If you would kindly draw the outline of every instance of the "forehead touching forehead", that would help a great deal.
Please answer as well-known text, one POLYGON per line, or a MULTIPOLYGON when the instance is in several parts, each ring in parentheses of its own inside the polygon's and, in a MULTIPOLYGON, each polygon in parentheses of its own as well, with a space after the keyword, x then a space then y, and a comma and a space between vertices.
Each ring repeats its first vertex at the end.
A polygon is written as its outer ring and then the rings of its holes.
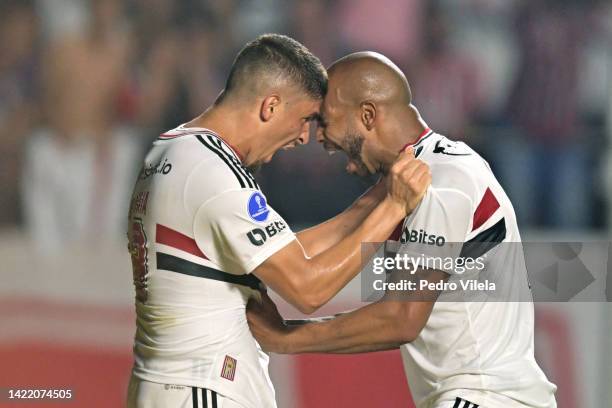
POLYGON ((301 119, 308 121, 317 120, 321 119, 321 112, 322 98, 314 98, 303 93, 295 93, 290 96, 287 102, 289 106, 289 111, 299 115, 301 119))
POLYGON ((332 68, 329 72, 328 91, 325 96, 325 101, 331 108, 336 108, 340 102, 346 103, 347 101, 343 93, 346 93, 345 90, 344 78, 341 72, 337 72, 340 71, 332 68))
POLYGON ((333 123, 345 119, 347 114, 351 113, 355 108, 359 106, 359 99, 354 96, 354 87, 360 85, 356 83, 351 83, 351 79, 342 69, 332 66, 328 72, 329 74, 328 89, 321 108, 323 119, 326 124, 333 123))
POLYGON ((338 103, 336 94, 336 88, 332 87, 332 83, 330 81, 330 86, 327 93, 323 99, 320 108, 320 120, 321 124, 325 126, 328 124, 329 120, 333 118, 337 112, 338 108, 338 103))

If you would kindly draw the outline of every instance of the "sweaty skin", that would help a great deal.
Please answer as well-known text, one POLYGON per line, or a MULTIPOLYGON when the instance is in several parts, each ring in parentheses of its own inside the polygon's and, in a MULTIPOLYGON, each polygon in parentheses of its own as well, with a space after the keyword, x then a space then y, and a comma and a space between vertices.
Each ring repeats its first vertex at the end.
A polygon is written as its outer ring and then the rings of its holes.
POLYGON ((348 171, 363 176, 369 173, 379 172, 385 175, 401 149, 408 143, 414 142, 427 127, 415 107, 411 104, 412 96, 409 85, 404 75, 392 62, 382 55, 370 52, 359 52, 340 59, 328 69, 329 86, 327 95, 322 105, 320 119, 321 125, 318 138, 327 150, 343 150, 349 157, 348 171), (355 139, 361 139, 361 152, 357 158, 350 145, 354 145, 355 139))
POLYGON ((411 91, 407 80, 403 74, 387 57, 371 52, 358 52, 339 59, 328 71, 329 78, 338 75, 335 91, 339 102, 355 105, 363 101, 373 101, 379 104, 384 103, 394 105, 400 104, 409 105, 412 99, 411 91))
MULTIPOLYGON (((321 109, 321 127, 317 137, 327 150, 344 150, 349 157, 348 171, 360 174, 360 170, 369 172, 387 174, 392 165, 407 145, 416 142, 427 126, 411 103, 412 98, 409 85, 403 73, 387 58, 379 54, 370 52, 359 52, 340 59, 328 69, 329 83, 328 92, 321 109), (354 157, 353 152, 348 152, 348 141, 357 138, 363 139, 360 157, 354 157)), ((252 300, 247 307, 247 315, 251 330, 265 350, 280 353, 322 352, 343 353, 352 353, 393 349, 416 338, 426 323, 437 297, 437 293, 419 294, 415 301, 396 301, 386 296, 384 300, 324 321, 308 321, 289 325, 281 318, 269 297, 263 297, 262 304, 252 300)), ((339 221, 331 220, 325 230, 326 224, 301 233, 300 240, 320 250, 322 246, 341 238, 343 232, 351 229, 339 221), (317 232, 324 231, 333 235, 335 239, 322 237, 317 232), (334 225, 345 227, 333 229, 334 225), (316 246, 321 238, 323 243, 316 246)), ((447 280, 449 275, 437 270, 418 270, 419 277, 434 283, 447 280)), ((376 197, 377 188, 373 188, 369 198, 376 197)), ((357 221, 359 217, 353 217, 351 221, 357 221)))
MULTIPOLYGON (((253 273, 288 302, 304 313, 312 313, 323 305, 359 273, 361 265, 361 242, 384 242, 391 234, 399 222, 416 207, 426 192, 431 180, 428 166, 416 158, 411 150, 401 155, 395 154, 394 160, 389 165, 389 175, 385 181, 385 192, 374 189, 332 222, 309 230, 308 237, 302 240, 302 234, 297 234, 297 239, 271 256, 255 269, 253 273), (330 238, 320 239, 323 244, 313 245, 331 226, 342 225, 341 232, 332 234, 330 238)), ((256 75, 250 71, 245 73, 244 80, 238 82, 235 89, 221 95, 217 103, 185 126, 207 128, 217 132, 244 157, 243 163, 246 167, 268 162, 278 149, 308 142, 309 121, 319 115, 321 101, 305 95, 302 87, 287 81, 267 68, 256 75)))
MULTIPOLYGON (((365 218, 362 223, 337 242, 313 256, 309 258, 300 244, 300 237, 270 257, 254 270, 254 274, 291 304, 304 313, 312 313, 326 303, 357 275, 361 268, 361 242, 382 242, 390 236, 398 222, 413 210, 421 200, 431 180, 428 167, 422 162, 414 158, 412 148, 399 156, 393 165, 387 178, 386 195, 365 218)), ((313 234, 317 235, 316 228, 313 234)))
MULTIPOLYGON (((400 150, 408 143, 413 143, 427 127, 415 107, 411 104, 412 96, 408 82, 404 74, 387 58, 374 52, 358 52, 344 57, 335 62, 328 70, 328 92, 321 106, 320 123, 317 139, 327 151, 343 150, 350 159, 346 171, 363 176, 375 173, 387 174, 391 165, 397 158, 400 150), (354 157, 351 139, 358 136, 364 138, 358 157, 354 157)), ((323 251, 338 242, 359 225, 385 195, 384 183, 379 183, 352 206, 340 215, 322 224, 299 233, 298 236, 307 253, 312 256, 323 251)))

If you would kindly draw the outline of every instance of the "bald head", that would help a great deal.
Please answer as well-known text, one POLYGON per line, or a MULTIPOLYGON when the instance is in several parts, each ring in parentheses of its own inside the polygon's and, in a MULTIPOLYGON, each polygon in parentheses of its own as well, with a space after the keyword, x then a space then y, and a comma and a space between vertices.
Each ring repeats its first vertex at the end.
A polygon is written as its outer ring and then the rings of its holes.
POLYGON ((408 143, 414 142, 426 127, 415 106, 412 105, 412 95, 407 79, 400 69, 388 58, 376 52, 358 52, 342 57, 328 68, 328 91, 321 106, 319 139, 327 150, 343 150, 349 158, 348 171, 359 174, 385 173, 396 159, 400 150, 408 143))
POLYGON ((338 60, 328 68, 329 84, 329 93, 333 92, 339 102, 355 106, 365 101, 371 101, 378 104, 401 105, 411 105, 412 95, 407 79, 400 69, 390 60, 383 55, 375 52, 357 52, 346 56, 338 60))

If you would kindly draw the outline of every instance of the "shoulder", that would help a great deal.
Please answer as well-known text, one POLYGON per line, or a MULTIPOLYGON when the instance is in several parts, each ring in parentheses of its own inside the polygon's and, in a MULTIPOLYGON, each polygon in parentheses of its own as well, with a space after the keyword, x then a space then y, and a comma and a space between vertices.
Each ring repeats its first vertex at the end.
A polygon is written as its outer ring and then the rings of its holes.
POLYGON ((199 188, 213 188, 217 193, 238 188, 253 189, 258 189, 259 187, 253 175, 242 163, 236 153, 217 136, 211 132, 203 130, 184 130, 176 129, 162 134, 153 144, 164 151, 176 161, 180 161, 191 168, 189 179, 197 184, 199 188))
POLYGON ((198 146, 192 147, 198 150, 198 154, 202 156, 202 161, 195 170, 195 174, 203 175, 209 179, 216 180, 216 182, 223 182, 232 188, 251 189, 258 189, 260 188, 250 170, 243 165, 242 162, 235 152, 218 137, 211 133, 197 133, 192 136, 193 143, 198 146))
POLYGON ((432 173, 432 184, 433 188, 454 190, 476 201, 484 190, 490 184, 494 177, 486 161, 476 152, 464 142, 453 141, 439 134, 433 134, 432 136, 415 146, 415 155, 429 165, 432 173))
POLYGON ((453 217, 458 219, 460 214, 470 220, 470 227, 469 234, 475 234, 490 228, 499 236, 505 236, 506 222, 510 221, 515 225, 513 208, 503 189, 499 184, 488 164, 482 157, 465 143, 452 141, 441 135, 436 135, 423 147, 423 151, 419 157, 430 165, 432 174, 432 195, 436 195, 439 201, 443 202, 447 210, 455 214, 453 217), (503 217, 508 217, 506 221, 500 222, 503 217))
POLYGON ((251 172, 243 165, 236 153, 220 139, 211 134, 204 132, 191 132, 166 139, 159 139, 153 144, 162 151, 157 154, 157 162, 162 162, 166 159, 184 174, 184 188, 183 195, 186 207, 194 211, 204 203, 216 197, 223 196, 225 200, 216 200, 216 202, 226 201, 244 194, 238 194, 241 190, 247 195, 259 190, 259 186, 251 172))

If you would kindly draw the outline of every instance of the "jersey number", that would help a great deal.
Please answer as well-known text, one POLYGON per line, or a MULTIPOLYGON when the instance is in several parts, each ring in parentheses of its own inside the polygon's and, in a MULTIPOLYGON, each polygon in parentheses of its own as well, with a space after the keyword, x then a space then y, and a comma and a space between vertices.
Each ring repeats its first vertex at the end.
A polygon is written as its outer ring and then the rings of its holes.
POLYGON ((133 271, 133 279, 135 287, 137 300, 143 303, 147 301, 147 282, 148 276, 147 239, 142 221, 141 219, 136 219, 130 224, 129 243, 128 247, 130 252, 133 271))

